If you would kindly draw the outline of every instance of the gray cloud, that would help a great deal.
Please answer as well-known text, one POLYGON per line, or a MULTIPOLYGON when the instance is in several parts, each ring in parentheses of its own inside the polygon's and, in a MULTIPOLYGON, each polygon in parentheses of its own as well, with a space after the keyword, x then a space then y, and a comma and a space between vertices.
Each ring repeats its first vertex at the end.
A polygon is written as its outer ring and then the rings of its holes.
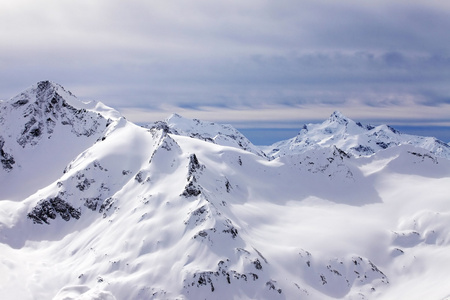
POLYGON ((393 106, 442 106, 450 102, 450 40, 448 36, 450 5, 442 1, 333 1, 329 0, 307 1, 282 0, 275 2, 255 0, 243 1, 173 1, 169 2, 101 0, 95 1, 45 1, 19 0, 1 6, 0 15, 0 98, 7 98, 39 80, 48 79, 59 82, 82 98, 94 98, 114 107, 162 110, 163 105, 201 110, 203 106, 232 109, 246 107, 256 109, 264 105, 277 105, 297 107, 303 105, 388 107, 393 106))

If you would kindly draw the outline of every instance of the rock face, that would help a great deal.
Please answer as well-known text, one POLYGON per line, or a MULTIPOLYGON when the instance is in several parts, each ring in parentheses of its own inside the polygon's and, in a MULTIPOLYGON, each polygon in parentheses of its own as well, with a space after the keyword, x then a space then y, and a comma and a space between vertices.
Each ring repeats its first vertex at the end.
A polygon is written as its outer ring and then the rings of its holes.
POLYGON ((71 132, 77 137, 84 136, 88 137, 102 131, 108 121, 102 115, 93 113, 83 108, 77 108, 71 105, 69 101, 63 98, 64 95, 74 98, 72 94, 66 91, 60 86, 47 81, 43 81, 8 101, 2 108, 2 113, 6 115, 2 117, 4 125, 12 123, 17 123, 14 125, 20 125, 20 131, 16 138, 16 142, 23 148, 37 145, 41 139, 51 139, 57 125, 63 125, 69 127, 71 132), (21 118, 17 122, 9 121, 6 114, 21 118))
POLYGON ((80 215, 79 209, 76 209, 66 202, 59 197, 55 197, 48 200, 43 200, 39 201, 37 205, 33 209, 27 216, 36 224, 42 224, 44 223, 49 224, 49 219, 55 219, 59 215, 63 220, 68 221, 72 218, 79 219, 80 215))
POLYGON ((432 137, 424 137, 404 134, 387 125, 374 126, 361 124, 346 117, 339 112, 334 112, 327 120, 320 124, 312 124, 304 125, 296 137, 288 140, 278 142, 267 148, 266 153, 269 157, 277 157, 297 153, 302 153, 308 150, 321 148, 335 146, 355 156, 367 156, 388 148, 406 144, 425 149, 430 151, 433 155, 450 159, 450 147, 443 142, 432 137))
POLYGON ((173 116, 168 120, 143 127, 135 125, 100 103, 83 103, 55 83, 41 82, 9 101, 1 103, 2 119, 0 150, 2 164, 0 200, 0 252, 4 255, 0 265, 1 278, 0 293, 6 299, 148 299, 376 299, 421 298, 444 299, 448 291, 433 284, 450 280, 446 261, 450 260, 448 188, 450 181, 450 161, 414 145, 388 144, 386 139, 356 145, 356 133, 378 136, 403 136, 391 128, 359 125, 335 112, 320 128, 308 124, 297 143, 306 147, 301 151, 287 151, 270 160, 231 127, 173 116), (8 189, 14 197, 4 197, 8 189))
POLYGON ((108 126, 120 118, 120 114, 102 104, 93 101, 84 103, 79 100, 72 94, 59 85, 48 81, 42 81, 7 101, 0 102, 0 159, 1 163, 0 176, 6 183, 6 188, 0 191, 0 198, 14 198, 14 191, 8 189, 8 180, 13 177, 21 177, 24 182, 29 182, 19 197, 26 197, 32 192, 56 179, 70 160, 92 145, 98 140, 103 138, 108 126), (46 170, 45 174, 41 171, 46 170))
POLYGON ((2 166, 4 170, 9 171, 13 169, 13 166, 15 163, 14 157, 10 154, 6 152, 5 152, 4 148, 5 144, 4 138, 0 136, 0 161, 2 166))

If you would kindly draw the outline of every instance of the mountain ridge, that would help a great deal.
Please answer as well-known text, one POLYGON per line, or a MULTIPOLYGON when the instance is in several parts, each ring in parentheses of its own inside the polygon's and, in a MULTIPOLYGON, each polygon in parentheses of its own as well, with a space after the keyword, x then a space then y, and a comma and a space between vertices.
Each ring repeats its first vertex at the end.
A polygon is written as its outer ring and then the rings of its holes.
MULTIPOLYGON (((15 119, 2 118, 13 123, 2 128, 2 136, 8 137, 2 149, 17 161, 11 170, 1 170, 2 190, 6 179, 13 197, 0 196, 0 250, 3 255, 0 265, 0 293, 7 299, 269 299, 388 299, 404 297, 442 299, 448 292, 434 283, 450 281, 446 262, 450 260, 448 188, 450 181, 450 161, 416 145, 401 144, 376 151, 369 155, 354 155, 335 145, 293 151, 271 158, 259 154, 231 127, 176 116, 149 126, 137 126, 109 109, 101 116, 95 108, 104 106, 90 104, 94 109, 80 112, 82 118, 75 117, 80 108, 64 110, 65 117, 57 116, 53 132, 49 134, 44 124, 41 138, 22 146, 17 142, 23 131, 5 135, 6 129, 18 124, 15 119), (26 164, 19 151, 27 151, 27 159, 49 156, 46 165, 26 164), (27 179, 52 170, 57 171, 33 187, 28 187, 27 179), (101 125, 89 136, 77 135, 85 125, 95 120, 101 125), (69 158, 55 159, 63 146, 72 151, 69 158), (73 123, 61 124, 66 118, 73 123)), ((327 128, 335 133, 347 130, 362 131, 369 130, 336 113, 327 128)), ((46 105, 40 105, 35 117, 45 116, 46 105)), ((23 120, 21 129, 29 120, 33 113, 23 120)), ((46 103, 52 103, 52 97, 46 97, 46 103)))
POLYGON ((290 139, 277 142, 269 146, 263 148, 268 156, 276 157, 288 154, 297 153, 301 153, 309 149, 316 149, 324 147, 336 146, 350 154, 358 156, 371 155, 380 150, 395 146, 402 144, 411 144, 430 151, 434 155, 450 159, 450 147, 445 143, 433 137, 425 137, 407 134, 402 133, 388 125, 377 125, 379 126, 365 125, 354 121, 346 117, 341 113, 337 111, 330 115, 330 117, 322 123, 318 124, 305 124, 296 136, 290 139))
POLYGON ((153 124, 144 126, 148 128, 163 128, 166 132, 178 135, 182 135, 221 145, 225 145, 240 148, 266 158, 265 153, 257 147, 252 144, 243 134, 230 125, 224 125, 211 122, 202 121, 197 119, 187 119, 178 114, 174 113, 164 121, 158 121, 153 124))

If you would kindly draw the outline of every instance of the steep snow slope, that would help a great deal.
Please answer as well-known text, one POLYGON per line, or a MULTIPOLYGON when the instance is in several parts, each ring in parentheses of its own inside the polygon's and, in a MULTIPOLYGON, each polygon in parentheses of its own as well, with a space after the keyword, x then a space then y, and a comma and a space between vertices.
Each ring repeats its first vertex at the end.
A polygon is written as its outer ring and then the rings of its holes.
POLYGON ((363 125, 343 116, 340 112, 334 112, 327 120, 320 124, 312 124, 304 125, 296 137, 288 140, 278 142, 264 149, 268 156, 277 157, 294 153, 301 153, 310 149, 318 149, 324 147, 336 146, 341 149, 356 156, 366 156, 387 148, 405 144, 409 144, 421 148, 429 150, 434 155, 450 159, 450 149, 449 145, 433 137, 425 137, 403 134, 391 127, 386 125, 373 126, 369 125, 363 125))
POLYGON ((166 121, 159 121, 153 124, 145 126, 148 128, 159 128, 164 130, 169 133, 186 136, 202 140, 220 145, 240 148, 266 158, 266 155, 262 150, 255 146, 244 136, 237 130, 230 125, 224 125, 211 122, 207 122, 196 119, 187 119, 177 114, 173 114, 166 121))
POLYGON ((107 126, 120 117, 118 112, 100 103, 93 101, 86 103, 81 102, 69 92, 57 84, 46 81, 42 81, 7 101, 0 102, 0 179, 2 186, 0 193, 0 199, 11 199, 20 200, 59 177, 67 163, 82 151, 92 145, 98 139, 102 137, 107 126))
POLYGON ((401 299, 443 299, 450 294, 444 283, 449 281, 448 264, 450 260, 450 210, 448 192, 450 181, 450 162, 411 145, 402 145, 381 150, 370 156, 354 157, 334 146, 318 148, 269 160, 236 146, 232 147, 173 133, 163 127, 141 128, 120 117, 108 126, 100 139, 83 149, 63 166, 64 172, 21 201, 1 200, 0 205, 0 292, 2 299, 401 299))

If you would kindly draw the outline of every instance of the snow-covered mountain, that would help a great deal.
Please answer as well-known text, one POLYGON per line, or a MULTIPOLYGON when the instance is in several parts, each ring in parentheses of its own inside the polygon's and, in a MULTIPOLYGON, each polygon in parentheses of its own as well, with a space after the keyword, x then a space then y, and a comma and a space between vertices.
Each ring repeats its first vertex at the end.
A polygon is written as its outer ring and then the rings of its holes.
MULTIPOLYGON (((141 127, 126 120, 113 110, 102 105, 82 103, 56 85, 48 83, 63 104, 75 108, 66 112, 62 104, 51 133, 44 124, 40 128, 41 135, 31 137, 23 147, 20 143, 24 131, 16 128, 30 122, 26 116, 22 122, 23 111, 15 112, 20 118, 11 118, 17 98, 2 103, 2 120, 1 135, 4 139, 2 155, 13 167, 3 166, 1 185, 8 181, 8 190, 24 196, 11 197, 5 192, 0 198, 0 293, 3 299, 402 299, 446 299, 450 292, 444 283, 449 281, 448 264, 450 260, 450 210, 448 194, 450 183, 450 161, 413 145, 399 145, 380 150, 369 156, 354 156, 335 146, 307 149, 301 153, 286 154, 271 160, 250 149, 251 144, 239 146, 240 134, 220 126, 174 116, 153 126, 141 127), (35 175, 57 170, 34 190, 27 186, 35 175), (61 149, 67 149, 72 157, 65 161, 60 156, 61 149), (83 105, 87 106, 83 119, 74 117, 83 105), (39 165, 28 162, 37 158, 46 159, 46 164, 39 165), (229 144, 220 144, 224 137, 230 138, 229 144), (87 128, 97 128, 88 136, 80 133, 90 132, 87 128), (61 122, 68 117, 72 123, 61 122)), ((53 97, 46 97, 42 105, 35 105, 36 123, 48 117, 45 112, 53 97)), ((26 92, 30 100, 25 105, 35 103, 39 84, 26 92)))
POLYGON ((230 125, 224 125, 211 122, 207 122, 196 119, 187 119, 177 114, 173 114, 166 121, 159 121, 151 125, 145 126, 148 128, 164 129, 167 133, 186 136, 225 146, 236 147, 256 154, 263 157, 267 155, 260 149, 254 145, 244 136, 237 130, 230 125))
POLYGON ((48 81, 42 81, 7 101, 0 102, 0 159, 1 163, 0 172, 0 180, 3 186, 0 192, 0 199, 11 198, 17 199, 26 196, 31 192, 50 183, 61 175, 62 171, 70 160, 104 136, 108 126, 120 118, 120 113, 98 102, 92 101, 86 103, 79 101, 76 97, 59 85, 48 81), (18 191, 15 184, 18 180, 25 183, 18 191))
POLYGON ((311 149, 317 149, 325 147, 335 146, 355 156, 366 156, 387 148, 407 144, 428 150, 434 155, 450 159, 450 146, 447 144, 433 137, 426 137, 404 134, 387 125, 371 126, 355 122, 336 111, 327 120, 320 124, 305 124, 296 137, 283 141, 278 142, 269 147, 265 147, 265 151, 268 156, 276 157, 296 153, 302 153, 311 149))

